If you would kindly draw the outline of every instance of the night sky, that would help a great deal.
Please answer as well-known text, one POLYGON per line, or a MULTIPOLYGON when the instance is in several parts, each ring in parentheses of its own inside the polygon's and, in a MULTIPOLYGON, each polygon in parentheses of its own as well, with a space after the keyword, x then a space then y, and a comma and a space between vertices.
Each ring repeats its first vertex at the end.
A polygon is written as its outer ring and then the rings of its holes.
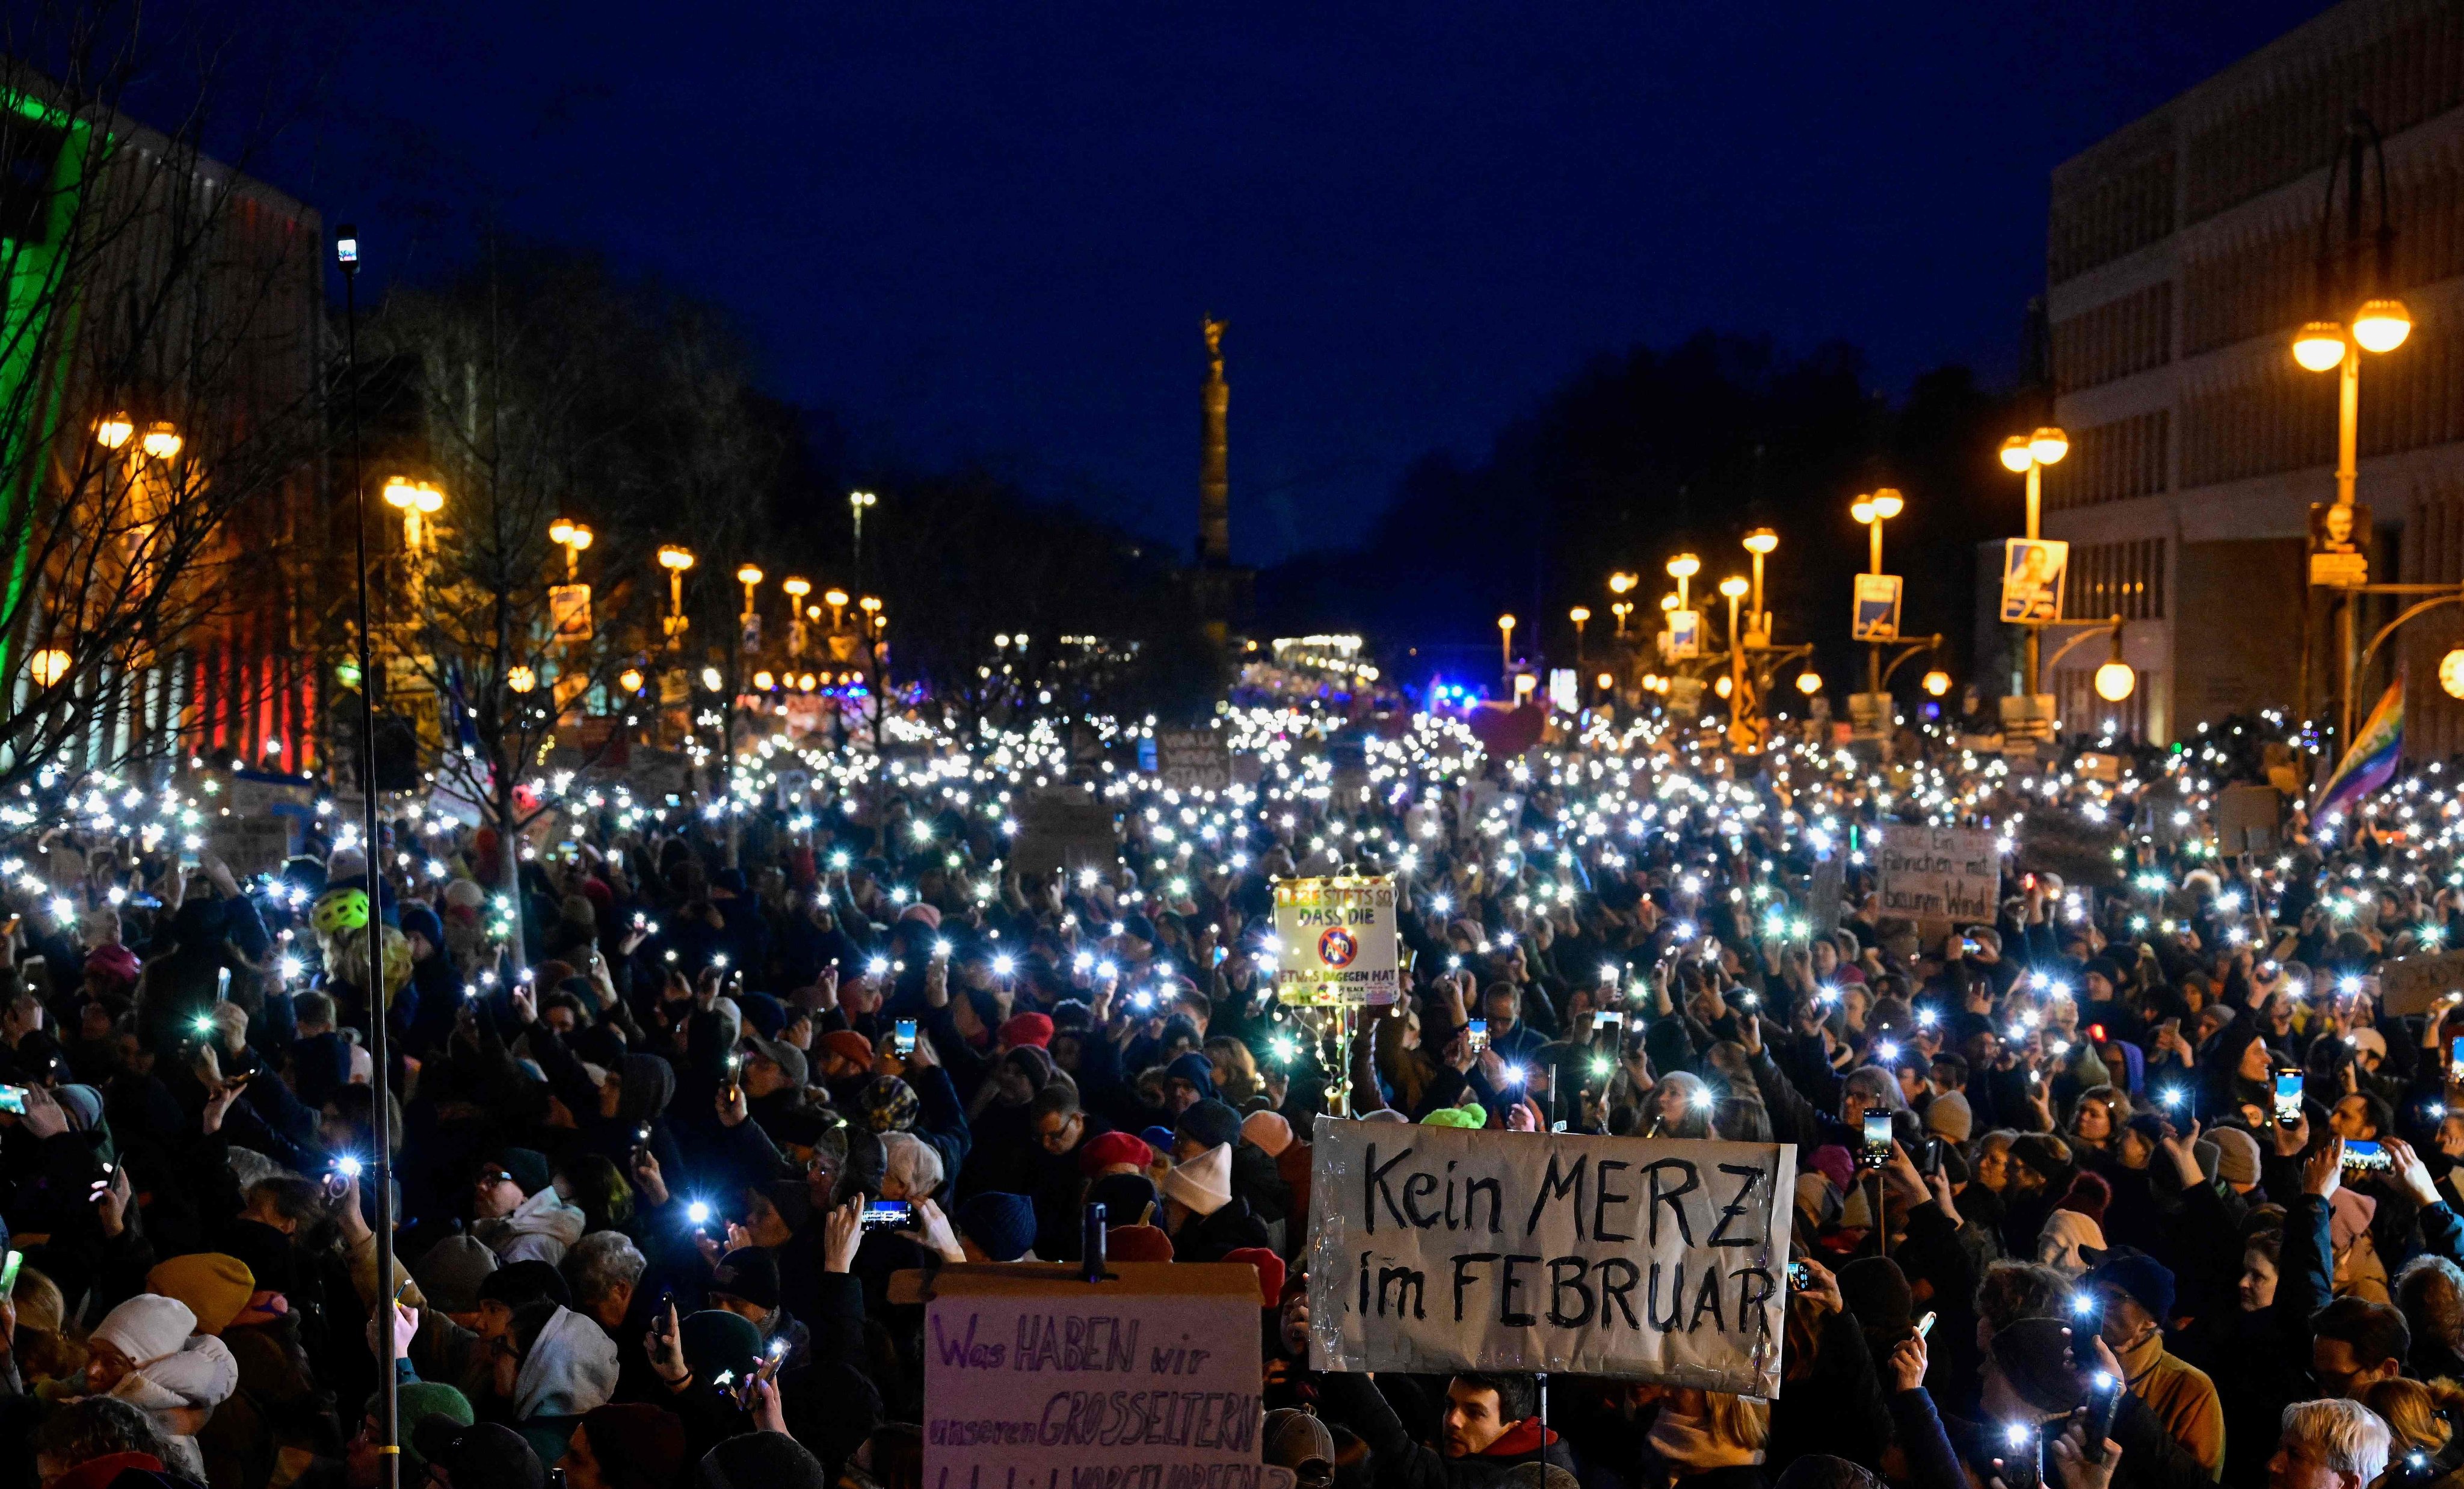
POLYGON ((249 4, 233 68, 313 97, 258 169, 337 220, 355 217, 377 273, 426 274, 471 252, 477 222, 604 250, 737 313, 773 393, 837 411, 868 455, 936 469, 977 459, 1134 528, 1185 543, 1193 529, 1201 312, 1229 318, 1235 547, 1251 563, 1356 537, 1412 457, 1437 448, 1470 455, 1594 352, 1710 328, 1771 334, 1793 348, 1841 338, 1868 350, 1876 387, 1895 393, 1925 366, 1966 361, 1997 383, 2013 375, 2023 302, 2041 286, 2047 173, 2057 162, 2324 7, 2317 0, 2088 0, 2023 4, 1351 5, 550 5, 438 0, 385 6, 249 4))

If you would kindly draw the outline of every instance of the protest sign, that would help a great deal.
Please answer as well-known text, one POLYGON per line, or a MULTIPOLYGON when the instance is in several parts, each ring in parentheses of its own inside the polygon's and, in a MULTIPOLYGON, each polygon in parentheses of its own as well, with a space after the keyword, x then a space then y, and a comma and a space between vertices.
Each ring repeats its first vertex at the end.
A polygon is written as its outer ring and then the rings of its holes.
POLYGON ((1994 922, 1999 909, 2000 856, 1996 835, 1989 830, 1888 822, 1878 827, 1877 862, 1881 914, 1926 921, 1994 922))
POLYGON ((1393 880, 1383 876, 1365 878, 1338 877, 1279 880, 1274 883, 1274 925, 1281 945, 1276 978, 1277 998, 1287 1005, 1390 1005, 1398 997, 1398 950, 1393 880))
POLYGON ((2216 831, 2220 849, 2227 853, 2276 851, 2283 798, 2275 785, 2243 782, 2226 787, 2217 797, 2215 810, 2216 831))
POLYGON ((2464 991, 2464 953, 2450 952, 2411 955, 2381 963, 2378 972, 2382 1018, 2426 1014, 2438 997, 2451 991, 2464 991))
POLYGON ((1794 1148, 1778 1145, 1375 1125, 1319 1117, 1314 1128, 1314 1194, 1320 1196, 1309 1280, 1313 1365, 1339 1371, 1544 1370, 1650 1380, 1767 1398, 1779 1391, 1794 1148))
POLYGON ((1089 1284, 1073 1266, 1029 1264, 946 1266, 934 1278, 925 1318, 924 1482, 928 1489, 1271 1489, 1290 1478, 1262 1469, 1258 1272, 1247 1264, 1116 1264, 1107 1280, 1089 1284))
POLYGON ((1228 737, 1224 732, 1210 728, 1173 729, 1163 728, 1155 731, 1158 773, 1162 785, 1184 792, 1227 790, 1232 781, 1232 760, 1228 737))

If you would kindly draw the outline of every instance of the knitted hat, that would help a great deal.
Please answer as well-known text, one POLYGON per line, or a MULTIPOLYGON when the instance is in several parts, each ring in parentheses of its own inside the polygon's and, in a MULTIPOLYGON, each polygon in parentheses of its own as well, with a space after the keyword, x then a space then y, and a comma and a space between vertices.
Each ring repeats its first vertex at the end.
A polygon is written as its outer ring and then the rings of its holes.
POLYGON ((1259 1274, 1263 1307, 1274 1307, 1278 1305, 1287 1268, 1283 1259, 1271 1250, 1262 1247, 1241 1247, 1227 1252, 1221 1259, 1231 1263, 1249 1263, 1259 1274))
POLYGON ((679 1326, 679 1340, 688 1365, 701 1383, 713 1382, 720 1372, 733 1372, 739 1377, 758 1364, 762 1345, 759 1330, 753 1323, 733 1312, 714 1308, 695 1312, 683 1319, 679 1326))
POLYGON ((1815 1150, 1807 1166, 1828 1180, 1835 1190, 1844 1192, 1852 1187, 1855 1170, 1853 1160, 1844 1148, 1837 1145, 1825 1145, 1815 1150))
POLYGON ((1145 942, 1152 946, 1157 939, 1156 931, 1151 919, 1144 914, 1133 912, 1121 919, 1124 934, 1145 942))
POLYGON ((1199 1215, 1211 1215, 1230 1202, 1230 1148, 1225 1145, 1218 1145, 1174 1167, 1165 1176, 1160 1187, 1162 1194, 1199 1215))
POLYGON ((1175 1139, 1191 1141, 1209 1148, 1237 1143, 1241 1137, 1242 1118, 1230 1106, 1219 1100, 1208 1098, 1195 1103, 1178 1116, 1175 1129, 1175 1139))
POLYGON ((1871 1335, 1898 1336, 1909 1327, 1913 1305, 1910 1282, 1897 1261, 1885 1257, 1865 1257, 1846 1263, 1837 1275, 1838 1289, 1846 1308, 1871 1335))
POLYGON ((724 1438, 703 1456, 694 1472, 694 1489, 830 1489, 831 1480, 823 1463, 792 1435, 772 1432, 750 1432, 724 1438))
POLYGON ((1271 1157, 1280 1156, 1294 1140, 1294 1134, 1288 1121, 1279 1113, 1271 1111, 1258 1111, 1250 1114, 1241 1123, 1241 1140, 1258 1148, 1271 1157))
POLYGON ((593 1458, 612 1489, 671 1489, 686 1457, 688 1443, 681 1418, 664 1409, 645 1403, 610 1403, 584 1413, 578 1430, 587 1434, 593 1458))
POLYGON ((2041 1133, 2027 1133, 2013 1141, 2009 1150, 2009 1159, 2023 1165, 2046 1179, 2054 1179, 2061 1176, 2065 1164, 2060 1148, 2055 1139, 2041 1133))
POLYGON ((417 1424, 414 1446, 425 1461, 444 1468, 456 1489, 542 1489, 546 1471, 524 1438, 509 1427, 494 1423, 460 1424, 439 1413, 417 1424))
POLYGON ((2251 1185, 2259 1182, 2261 1168, 2260 1150, 2254 1136, 2238 1128, 2218 1127, 2206 1133, 2217 1148, 2216 1177, 2230 1185, 2251 1185))
POLYGON ((1110 1260, 1123 1262, 1169 1262, 1174 1259, 1175 1250, 1169 1236, 1159 1228, 1146 1224, 1113 1226, 1107 1231, 1107 1256, 1110 1260))
POLYGON ((2081 1280, 2091 1286, 2113 1286, 2136 1303, 2161 1325, 2169 1323, 2176 1296, 2176 1283, 2173 1272, 2153 1258, 2135 1252, 2115 1252, 2081 1280))
POLYGON ((862 1035, 850 1030, 836 1030, 821 1037, 819 1042, 823 1050, 835 1055, 862 1068, 870 1068, 874 1054, 872 1046, 862 1035))
POLYGON ((906 907, 898 918, 903 921, 914 921, 922 923, 936 932, 940 928, 942 916, 938 909, 925 902, 919 901, 906 907))
POLYGON ((1935 1096, 1927 1106, 1925 1114, 1925 1129, 1956 1145, 1964 1145, 1970 1139, 1973 1124, 1972 1111, 1965 1095, 1957 1090, 1935 1096))
POLYGON ((995 1261, 1015 1261, 1030 1253, 1037 1233, 1033 1201, 1023 1194, 989 1191, 975 1195, 959 1206, 953 1218, 958 1232, 995 1261))
POLYGON ((920 1112, 920 1102, 913 1089, 895 1076, 881 1076, 873 1079, 863 1090, 859 1102, 867 1126, 876 1133, 904 1132, 913 1127, 920 1112))
POLYGON ((494 1251, 472 1236, 455 1235, 445 1237, 429 1250, 413 1270, 415 1280, 431 1308, 450 1314, 466 1314, 477 1308, 480 1285, 500 1264, 494 1251))
POLYGON ((402 1426, 402 1454, 406 1468, 425 1478, 427 1459, 418 1453, 415 1439, 419 1426, 430 1417, 442 1417, 453 1427, 467 1427, 476 1419, 471 1403, 458 1389, 443 1383, 417 1381, 401 1383, 396 1387, 398 1418, 402 1426))
POLYGON ((1045 1014, 1030 1012, 1016 1015, 1001 1024, 999 1030, 1000 1042, 1014 1048, 1027 1046, 1046 1048, 1054 1032, 1053 1020, 1045 1014))
POLYGON ((745 993, 737 996, 743 1025, 766 1039, 775 1040, 786 1022, 786 1009, 778 997, 766 993, 745 993))
POLYGON ((1156 1187, 1142 1174, 1119 1173, 1107 1175, 1093 1181, 1086 1193, 1086 1202, 1104 1204, 1108 1225, 1114 1227, 1143 1223, 1156 1200, 1156 1187))
POLYGON ((242 1312, 256 1290, 254 1279, 245 1264, 234 1258, 219 1253, 191 1253, 160 1262, 147 1273, 146 1291, 180 1301, 192 1310, 197 1333, 218 1335, 242 1312))
POLYGON ((113 1309, 92 1332, 91 1342, 110 1345, 140 1369, 178 1352, 191 1333, 196 1332, 196 1315, 186 1303, 169 1297, 146 1292, 130 1298, 113 1309))
POLYGON ((527 1198, 549 1187, 552 1181, 552 1170, 548 1158, 538 1150, 525 1148, 507 1148, 499 1153, 498 1162, 520 1188, 527 1198))
POLYGON ((2100 956, 2088 961, 2082 969, 2082 979, 2088 975, 2101 975, 2110 984, 2118 989, 2126 985, 2126 975, 2119 963, 2109 957, 2100 956))
POLYGON ((2330 1196, 2331 1242, 2334 1250, 2341 1253, 2350 1247, 2369 1231, 2377 1201, 2347 1187, 2339 1189, 2330 1196))
POLYGON ((445 945, 445 935, 442 922, 436 911, 425 905, 414 902, 405 904, 399 909, 398 926, 406 936, 416 934, 423 936, 433 949, 445 945))
POLYGON ((765 1311, 780 1306, 781 1283, 778 1261, 772 1251, 759 1247, 744 1247, 726 1252, 714 1271, 708 1290, 711 1294, 736 1298, 765 1311))
POLYGON ((1113 1167, 1127 1166, 1143 1174, 1154 1162, 1154 1150, 1140 1138, 1128 1132, 1114 1131, 1102 1134, 1086 1143, 1078 1156, 1083 1174, 1091 1178, 1113 1167))

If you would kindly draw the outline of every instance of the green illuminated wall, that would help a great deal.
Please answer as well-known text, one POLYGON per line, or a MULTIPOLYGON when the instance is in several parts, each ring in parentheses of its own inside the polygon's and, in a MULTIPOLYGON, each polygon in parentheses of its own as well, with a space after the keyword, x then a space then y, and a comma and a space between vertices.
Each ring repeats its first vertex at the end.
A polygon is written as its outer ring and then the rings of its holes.
MULTIPOLYGON (((40 490, 44 452, 57 436, 74 344, 77 306, 74 288, 64 283, 64 259, 83 188, 90 125, 22 93, 0 89, 0 107, 67 132, 50 178, 40 241, 0 238, 0 409, 17 412, 0 430, 0 540, 7 548, 6 572, 0 575, 0 615, 17 617, 29 579, 27 531, 40 490), (36 364, 46 345, 56 348, 49 370, 36 364)), ((11 634, 0 632, 0 678, 10 674, 11 634)))

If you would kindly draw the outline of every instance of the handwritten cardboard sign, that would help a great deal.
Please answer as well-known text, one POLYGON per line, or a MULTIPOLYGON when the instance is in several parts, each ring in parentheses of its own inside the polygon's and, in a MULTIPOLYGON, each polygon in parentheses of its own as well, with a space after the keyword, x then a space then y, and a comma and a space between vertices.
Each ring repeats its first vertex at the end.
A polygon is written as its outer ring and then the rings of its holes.
POLYGON ((1309 1277, 1313 1363, 1332 1371, 1543 1370, 1645 1379, 1767 1398, 1778 1392, 1795 1150, 1778 1145, 1398 1127, 1318 1118, 1314 1130, 1314 1193, 1321 1196, 1309 1277))
POLYGON ((935 1277, 925 1319, 924 1482, 928 1489, 1275 1489, 1288 1475, 1267 1476, 1261 1466, 1260 1292, 1257 1271, 1244 1264, 1113 1265, 1111 1280, 1089 1284, 1073 1266, 1026 1264, 948 1267, 935 1277))
POLYGON ((1921 921, 1994 922, 1999 909, 2000 855, 1995 833, 1983 829, 1889 823, 1878 828, 1877 868, 1881 913, 1886 917, 1904 917, 1921 921))
POLYGON ((2464 953, 2450 952, 2415 954, 2382 963, 2378 970, 2382 1015, 2391 1017, 2425 1014, 2439 997, 2452 991, 2464 991, 2464 953))

